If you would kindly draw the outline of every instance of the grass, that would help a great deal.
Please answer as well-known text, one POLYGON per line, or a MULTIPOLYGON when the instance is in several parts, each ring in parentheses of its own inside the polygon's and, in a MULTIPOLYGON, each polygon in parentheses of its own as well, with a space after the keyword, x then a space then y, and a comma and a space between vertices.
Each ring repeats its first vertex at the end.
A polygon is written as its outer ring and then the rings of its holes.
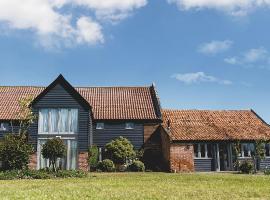
POLYGON ((91 173, 88 178, 74 178, 46 180, 10 180, 0 181, 0 199, 31 199, 35 200, 44 199, 77 199, 81 200, 88 199, 99 199, 103 200, 110 199, 119 199, 123 200, 144 199, 204 199, 208 200, 215 199, 228 199, 232 200, 239 199, 270 199, 270 176, 258 175, 245 175, 233 174, 211 173, 178 174, 160 173, 97 173, 95 174, 91 173))

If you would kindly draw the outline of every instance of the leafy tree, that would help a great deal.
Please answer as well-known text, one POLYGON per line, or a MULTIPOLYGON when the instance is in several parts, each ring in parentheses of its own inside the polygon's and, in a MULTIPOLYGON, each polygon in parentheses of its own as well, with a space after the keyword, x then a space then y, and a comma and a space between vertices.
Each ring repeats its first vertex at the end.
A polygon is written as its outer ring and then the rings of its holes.
POLYGON ((65 155, 66 151, 66 147, 63 141, 59 138, 52 138, 54 139, 50 139, 43 145, 42 146, 42 150, 41 152, 43 157, 47 159, 49 159, 49 164, 50 168, 52 166, 53 171, 56 171, 56 162, 58 158, 63 158, 65 155))
POLYGON ((262 160, 265 159, 265 145, 266 141, 264 140, 257 140, 255 143, 255 155, 253 155, 253 160, 255 173, 256 173, 258 169, 257 168, 257 163, 262 160))
POLYGON ((106 143, 105 150, 105 157, 109 158, 110 159, 116 164, 123 164, 127 163, 127 161, 134 159, 136 155, 135 151, 133 146, 129 140, 121 136, 120 137, 113 140, 107 144, 106 143))
POLYGON ((19 136, 21 135, 7 134, 1 142, 0 145, 0 158, 2 162, 2 168, 5 170, 18 170, 27 168, 27 163, 28 165, 30 155, 33 153, 33 149, 31 145, 27 143, 26 138, 19 136))
POLYGON ((90 170, 95 170, 97 166, 98 162, 99 154, 98 147, 96 145, 92 145, 89 149, 89 160, 90 170))
POLYGON ((37 117, 32 111, 32 109, 31 104, 33 100, 33 96, 29 96, 19 100, 20 109, 19 110, 17 114, 18 119, 19 123, 19 128, 17 133, 14 132, 13 123, 11 120, 12 133, 18 134, 22 137, 26 137, 28 141, 28 130, 31 124, 35 121, 37 117))

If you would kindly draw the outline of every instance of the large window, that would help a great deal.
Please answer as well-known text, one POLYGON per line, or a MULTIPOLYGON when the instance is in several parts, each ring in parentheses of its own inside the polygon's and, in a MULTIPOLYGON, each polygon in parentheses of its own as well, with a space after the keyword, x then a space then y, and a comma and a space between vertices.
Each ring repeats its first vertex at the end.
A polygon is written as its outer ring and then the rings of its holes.
POLYGON ((38 125, 39 129, 39 133, 43 134, 57 134, 62 133, 60 134, 71 133, 77 133, 78 129, 78 109, 66 109, 60 108, 62 109, 40 109, 39 112, 39 123, 38 125))
POLYGON ((255 145, 252 143, 242 143, 241 146, 241 157, 250 157, 254 155, 255 153, 255 145))
MULTIPOLYGON (((65 139, 63 140, 65 144, 67 149, 65 157, 61 159, 58 159, 56 164, 58 168, 69 170, 73 170, 76 169, 77 163, 77 144, 76 140, 72 139, 65 139)), ((39 158, 38 165, 39 169, 49 167, 49 160, 44 158, 43 157, 41 153, 42 147, 46 142, 48 140, 44 139, 39 139, 38 142, 38 146, 39 158)))
POLYGON ((194 157, 197 158, 212 158, 212 145, 210 144, 206 144, 201 143, 197 144, 194 144, 194 157))

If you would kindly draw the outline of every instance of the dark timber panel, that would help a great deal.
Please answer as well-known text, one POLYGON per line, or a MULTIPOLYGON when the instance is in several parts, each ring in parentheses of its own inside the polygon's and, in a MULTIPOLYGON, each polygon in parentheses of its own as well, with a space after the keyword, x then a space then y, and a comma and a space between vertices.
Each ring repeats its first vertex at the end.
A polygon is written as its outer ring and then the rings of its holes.
MULTIPOLYGON (((41 108, 79 108, 78 125, 79 125, 78 130, 77 141, 78 139, 78 150, 81 151, 85 151, 88 149, 89 143, 89 126, 89 120, 90 122, 89 117, 91 116, 88 109, 87 110, 80 105, 78 101, 73 98, 71 94, 67 91, 59 84, 52 89, 44 96, 34 105, 33 112, 38 115, 38 109, 41 108)), ((30 128, 30 135, 35 148, 36 148, 37 141, 38 127, 38 122, 35 122, 30 128)))
POLYGON ((269 169, 270 165, 270 158, 269 157, 267 158, 263 159, 265 160, 260 161, 260 170, 264 170, 267 166, 269 169))
POLYGON ((125 129, 125 123, 118 123, 107 122, 103 123, 105 124, 104 129, 97 129, 94 127, 93 139, 93 143, 100 147, 103 147, 109 142, 113 139, 118 138, 116 137, 122 136, 130 140, 130 141, 134 146, 137 149, 141 148, 143 144, 144 138, 143 136, 144 132, 143 124, 135 124, 135 125, 134 129, 125 129))
POLYGON ((194 163, 195 171, 212 171, 213 167, 213 159, 194 159, 194 163))

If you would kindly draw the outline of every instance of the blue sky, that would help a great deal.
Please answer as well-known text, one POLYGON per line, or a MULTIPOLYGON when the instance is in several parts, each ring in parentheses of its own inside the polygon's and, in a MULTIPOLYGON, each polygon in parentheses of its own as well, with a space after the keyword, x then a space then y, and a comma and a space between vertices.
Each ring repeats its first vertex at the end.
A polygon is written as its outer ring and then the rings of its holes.
POLYGON ((270 109, 269 105, 270 93, 270 46, 269 33, 270 3, 258 1, 227 1, 223 0, 215 2, 208 0, 128 0, 123 6, 119 0, 107 0, 112 3, 101 5, 94 0, 74 0, 72 6, 68 0, 56 0, 60 4, 54 5, 51 0, 36 0, 44 5, 45 11, 34 10, 39 8, 30 0, 26 0, 29 16, 22 12, 20 1, 16 0, 3 1, 0 5, 0 13, 7 10, 5 14, 0 14, 0 55, 1 61, 0 65, 1 73, 0 85, 48 85, 59 73, 63 74, 70 83, 76 86, 85 86, 150 85, 155 82, 164 108, 188 109, 247 109, 252 108, 268 122, 270 122, 270 109))

